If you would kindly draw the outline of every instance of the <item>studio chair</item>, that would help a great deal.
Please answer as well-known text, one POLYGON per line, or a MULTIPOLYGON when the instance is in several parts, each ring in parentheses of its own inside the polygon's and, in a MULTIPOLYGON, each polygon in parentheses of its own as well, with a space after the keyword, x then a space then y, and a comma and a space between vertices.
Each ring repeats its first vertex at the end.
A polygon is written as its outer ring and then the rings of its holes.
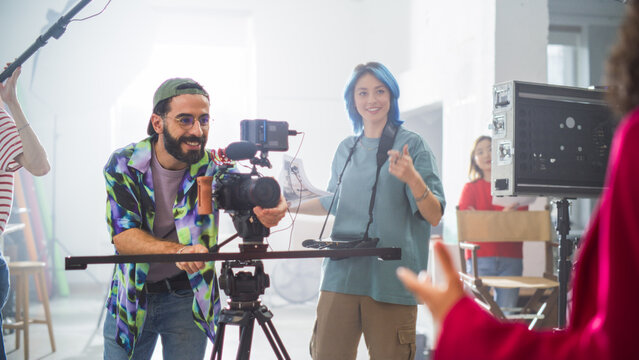
POLYGON ((499 319, 508 320, 516 320, 529 322, 529 330, 538 327, 542 323, 552 323, 548 317, 556 309, 559 284, 552 271, 553 247, 554 245, 549 211, 477 211, 473 210, 461 211, 457 210, 457 220, 459 244, 462 265, 460 275, 465 286, 472 291, 478 304, 499 319), (526 241, 545 242, 545 270, 543 276, 536 277, 524 276, 477 276, 477 251, 481 246, 480 242, 524 242, 526 241), (524 306, 520 308, 503 309, 498 306, 490 292, 490 288, 520 288, 520 294, 528 292, 532 294, 524 306), (467 270, 463 252, 467 249, 471 251, 472 274, 467 270))
POLYGON ((20 348, 20 332, 23 331, 24 347, 24 359, 29 359, 29 326, 32 324, 47 324, 52 353, 56 351, 47 290, 44 273, 45 263, 36 261, 17 261, 8 263, 10 273, 13 279, 12 284, 14 288, 16 296, 15 309, 15 322, 10 324, 5 324, 4 329, 16 329, 16 349, 20 348), (34 277, 36 288, 44 308, 44 319, 34 319, 30 317, 29 308, 29 275, 34 277))

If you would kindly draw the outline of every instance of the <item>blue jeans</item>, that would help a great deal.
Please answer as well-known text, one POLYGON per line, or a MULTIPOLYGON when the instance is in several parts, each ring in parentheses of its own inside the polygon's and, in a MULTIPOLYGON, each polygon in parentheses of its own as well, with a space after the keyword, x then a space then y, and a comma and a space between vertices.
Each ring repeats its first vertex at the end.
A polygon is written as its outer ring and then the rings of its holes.
POLYGON ((10 289, 10 284, 9 269, 5 259, 0 252, 0 360, 6 360, 6 355, 4 345, 3 333, 2 322, 2 314, 1 312, 5 305, 8 298, 9 293, 10 289))
MULTIPOLYGON (((523 270, 523 262, 521 258, 497 257, 478 257, 477 260, 478 270, 479 276, 522 276, 523 270)), ((494 288, 494 299, 500 308, 511 308, 516 307, 519 294, 519 288, 512 289, 494 288)), ((467 265, 468 273, 472 273, 472 263, 470 259, 467 259, 467 265)))
MULTIPOLYGON (((147 294, 147 312, 141 333, 135 345, 132 360, 144 360, 151 359, 158 337, 162 340, 163 359, 203 359, 205 355, 207 340, 205 332, 198 328, 194 321, 192 311, 193 294, 190 290, 178 290, 166 293, 156 294, 147 294)), ((104 360, 129 360, 126 351, 116 343, 116 320, 113 315, 107 312, 103 330, 104 340, 104 360)))

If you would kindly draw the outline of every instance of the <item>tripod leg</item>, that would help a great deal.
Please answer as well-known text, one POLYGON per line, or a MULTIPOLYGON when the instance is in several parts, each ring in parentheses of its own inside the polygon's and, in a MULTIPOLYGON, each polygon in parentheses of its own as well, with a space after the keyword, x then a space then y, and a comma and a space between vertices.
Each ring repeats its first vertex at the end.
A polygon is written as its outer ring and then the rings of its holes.
POLYGON ((237 355, 237 360, 249 360, 250 356, 251 346, 253 334, 254 324, 254 317, 250 316, 245 324, 240 325, 240 338, 237 355))
POLYGON ((212 353, 211 354, 210 360, 222 360, 223 341, 225 329, 225 323, 220 322, 218 325, 217 333, 215 335, 215 339, 212 353), (216 354, 218 355, 216 358, 216 354))
POLYGON ((264 306, 262 306, 254 311, 255 317, 260 325, 268 340, 275 354, 279 360, 284 360, 282 359, 290 360, 290 357, 285 348, 283 343, 276 330, 271 320, 273 314, 264 306))

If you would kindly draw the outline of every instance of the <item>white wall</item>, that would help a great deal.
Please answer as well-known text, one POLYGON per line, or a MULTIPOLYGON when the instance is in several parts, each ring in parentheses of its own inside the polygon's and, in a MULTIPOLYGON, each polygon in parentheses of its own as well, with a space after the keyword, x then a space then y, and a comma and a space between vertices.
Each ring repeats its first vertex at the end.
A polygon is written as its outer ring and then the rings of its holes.
MULTIPOLYGON (((352 126, 346 114, 342 94, 354 65, 369 61, 382 61, 397 75, 408 67, 410 29, 407 20, 410 9, 408 0, 393 1, 375 0, 343 1, 339 0, 317 1, 277 1, 259 2, 256 8, 255 16, 258 89, 257 115, 273 120, 287 121, 294 130, 307 132, 299 156, 304 159, 307 173, 317 187, 324 188, 328 183, 330 166, 334 150, 343 138, 352 134, 352 126)), ((292 153, 302 138, 290 138, 292 153)), ((277 164, 280 154, 272 153, 273 162, 277 164)))
POLYGON ((545 47, 547 43, 548 13, 546 1, 467 1, 447 2, 414 0, 412 4, 411 68, 401 75, 403 98, 403 109, 407 110, 433 103, 441 102, 443 109, 443 177, 448 209, 444 217, 444 238, 448 241, 456 241, 456 226, 454 211, 464 183, 468 181, 467 176, 469 156, 473 141, 480 135, 489 133, 488 125, 492 117, 492 87, 496 82, 514 79, 541 82, 545 82, 545 47))
MULTIPOLYGON (((44 177, 45 188, 56 197, 54 213, 57 237, 73 255, 104 254, 112 252, 104 220, 104 185, 101 170, 109 154, 117 147, 144 137, 152 93, 161 80, 169 76, 192 76, 201 80, 211 93, 213 114, 216 119, 208 146, 214 149, 240 137, 236 122, 244 118, 263 118, 290 122, 291 128, 307 133, 300 151, 308 174, 315 186, 322 188, 327 184, 333 151, 340 140, 351 133, 342 98, 343 88, 355 64, 372 60, 384 62, 398 78, 401 88, 400 109, 407 114, 425 107, 442 106, 442 176, 449 206, 444 220, 447 234, 454 237, 454 208, 467 175, 468 155, 474 138, 487 133, 492 111, 492 87, 495 82, 512 79, 545 82, 545 61, 550 7, 554 25, 576 25, 588 19, 589 29, 596 32, 598 26, 614 26, 622 4, 604 5, 599 1, 549 0, 464 0, 452 2, 429 0, 273 0, 269 1, 144 0, 138 1, 113 1, 104 13, 88 21, 71 23, 60 40, 53 39, 24 65, 19 98, 51 157, 55 172, 44 177), (223 63, 240 58, 247 73, 232 84, 223 75, 223 63), (204 55, 187 51, 189 46, 208 46, 216 52, 204 55), (181 53, 162 56, 167 44, 180 44, 181 53)), ((1 62, 17 57, 76 0, 25 0, 0 2, 1 62)), ((81 12, 80 17, 98 12, 106 2, 94 0, 81 12)), ((263 172, 274 176, 279 171, 280 153, 271 153, 274 169, 263 172)), ((289 155, 296 151, 302 136, 291 138, 289 155)), ((85 273, 67 273, 72 280, 87 280, 85 273)), ((108 275, 109 267, 92 267, 88 270, 108 275)))
MULTIPOLYGON (((400 76, 403 95, 402 110, 407 111, 431 104, 441 103, 443 118, 443 144, 442 177, 448 206, 443 219, 444 242, 457 242, 455 210, 464 183, 468 181, 467 176, 469 156, 474 139, 483 134, 490 134, 488 125, 492 118, 492 87, 496 82, 515 79, 541 82, 545 82, 545 50, 548 28, 548 13, 545 0, 522 0, 458 1, 450 2, 413 0, 411 15, 411 68, 400 76)), ((434 331, 427 320, 423 329, 432 342, 434 331)), ((419 316, 428 318, 428 314, 424 312, 419 316)))
POLYGON ((611 45, 615 42, 617 29, 623 15, 625 5, 619 1, 601 1, 551 0, 549 4, 550 16, 550 25, 559 29, 575 30, 579 33, 580 39, 579 46, 582 53, 582 60, 584 67, 581 82, 578 86, 604 85, 604 67, 611 45))
MULTIPOLYGON (((60 40, 53 39, 42 49, 23 66, 19 95, 27 114, 49 153, 55 171, 43 178, 47 191, 55 196, 55 235, 68 250, 63 255, 88 255, 111 254, 112 250, 105 224, 105 193, 102 169, 110 153, 116 148, 145 137, 153 92, 162 79, 174 76, 191 76, 200 80, 212 95, 212 109, 215 119, 208 147, 219 148, 239 138, 239 121, 245 118, 263 118, 290 122, 291 128, 307 133, 299 155, 304 159, 308 175, 317 187, 326 187, 333 152, 340 140, 351 133, 341 93, 355 64, 373 60, 382 61, 397 75, 409 67, 410 1, 359 0, 257 1, 236 2, 195 0, 169 1, 140 1, 113 1, 103 14, 83 22, 72 22, 60 40), (205 55, 188 51, 188 46, 204 45, 217 49, 225 46, 249 52, 241 59, 249 59, 245 69, 252 76, 239 78, 244 94, 221 77, 224 68, 213 68, 232 58, 230 50, 205 55), (171 43, 180 45, 183 64, 177 65, 174 52, 163 56, 164 46, 171 43), (203 56, 211 59, 209 67, 194 59, 203 56), (239 110, 233 103, 238 96, 243 98, 239 110)), ((44 31, 67 10, 65 0, 0 1, 0 33, 4 35, 0 49, 0 61, 8 61, 18 56, 44 31)), ((87 272, 106 280, 111 270, 111 266, 90 266, 88 271, 66 272, 70 282, 92 281, 87 272)), ((107 1, 92 1, 77 17, 83 17, 98 12, 107 1)), ((271 153, 274 170, 264 170, 266 174, 278 174, 281 154, 271 153)), ((291 154, 296 150, 300 140, 300 136, 291 139, 291 154)), ((78 1, 68 1, 69 8, 78 1)))

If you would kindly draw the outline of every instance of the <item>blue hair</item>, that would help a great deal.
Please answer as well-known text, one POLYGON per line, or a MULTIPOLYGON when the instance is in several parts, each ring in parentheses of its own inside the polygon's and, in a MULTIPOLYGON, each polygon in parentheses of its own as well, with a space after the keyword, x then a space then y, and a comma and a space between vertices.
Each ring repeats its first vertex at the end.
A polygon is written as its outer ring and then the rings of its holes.
POLYGON ((369 62, 369 63, 357 65, 354 70, 344 92, 344 98, 349 116, 353 125, 354 133, 359 134, 363 129, 363 122, 362 117, 357 110, 354 99, 354 89, 357 82, 363 75, 368 73, 373 75, 389 89, 390 93, 390 107, 387 119, 397 126, 401 125, 404 121, 399 119, 399 115, 398 100, 400 93, 398 84, 396 80, 389 70, 383 64, 376 62, 369 62))

